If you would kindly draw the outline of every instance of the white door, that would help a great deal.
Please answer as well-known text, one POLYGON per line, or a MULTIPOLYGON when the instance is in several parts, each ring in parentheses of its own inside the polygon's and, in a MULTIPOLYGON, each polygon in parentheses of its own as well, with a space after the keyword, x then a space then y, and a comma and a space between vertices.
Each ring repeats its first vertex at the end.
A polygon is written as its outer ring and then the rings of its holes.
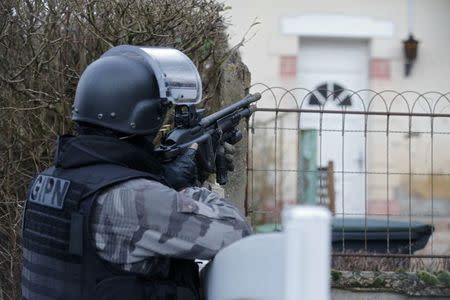
MULTIPOLYGON (((299 92, 304 100, 302 108, 311 109, 319 109, 322 104, 325 110, 363 110, 362 98, 346 90, 356 91, 368 88, 368 40, 328 38, 300 38, 300 44, 298 58, 298 86, 311 90, 315 89, 315 93, 307 95, 303 92, 299 92)), ((345 120, 341 114, 324 114, 320 125, 320 113, 313 114, 303 113, 301 117, 300 126, 304 128, 321 130, 322 135, 318 137, 318 165, 326 166, 329 161, 333 161, 335 173, 336 213, 357 214, 363 214, 365 207, 365 187, 364 164, 365 155, 364 140, 364 115, 345 115, 345 120), (344 135, 341 134, 344 125, 344 135)))

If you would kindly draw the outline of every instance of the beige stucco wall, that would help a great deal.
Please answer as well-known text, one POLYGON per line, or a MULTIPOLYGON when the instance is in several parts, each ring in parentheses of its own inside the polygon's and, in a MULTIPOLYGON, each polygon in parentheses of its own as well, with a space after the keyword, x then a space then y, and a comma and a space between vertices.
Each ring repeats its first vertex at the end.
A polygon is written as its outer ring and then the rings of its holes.
POLYGON ((247 35, 252 37, 252 31, 257 33, 241 50, 243 60, 248 66, 252 75, 252 83, 262 82, 272 85, 296 86, 295 82, 285 82, 279 78, 279 55, 296 55, 298 48, 298 37, 280 34, 280 19, 285 16, 293 16, 311 14, 335 14, 371 17, 375 19, 391 21, 394 26, 394 33, 392 38, 377 38, 371 40, 370 52, 372 57, 391 59, 391 80, 371 80, 370 87, 376 90, 392 89, 401 91, 410 89, 422 92, 431 90, 444 91, 450 91, 450 1, 444 0, 413 1, 413 31, 416 38, 420 41, 419 48, 419 56, 410 77, 404 78, 402 41, 408 37, 407 0, 381 0, 377 1, 365 0, 325 0, 307 1, 281 0, 277 1, 263 0, 228 0, 224 2, 231 7, 227 14, 231 24, 229 31, 232 45, 238 43, 255 20, 261 24, 257 26, 247 35))

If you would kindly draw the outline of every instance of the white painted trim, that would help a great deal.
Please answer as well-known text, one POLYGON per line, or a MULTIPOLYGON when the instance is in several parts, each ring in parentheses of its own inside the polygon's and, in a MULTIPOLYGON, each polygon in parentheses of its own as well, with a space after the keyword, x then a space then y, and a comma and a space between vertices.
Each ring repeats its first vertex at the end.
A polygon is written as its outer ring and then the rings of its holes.
POLYGON ((381 38, 389 38, 393 36, 394 30, 394 26, 392 21, 382 20, 376 20, 369 17, 351 16, 328 14, 318 14, 316 15, 286 16, 281 18, 280 23, 280 29, 283 34, 291 35, 315 37, 336 37, 359 38, 372 38, 376 37, 381 38))

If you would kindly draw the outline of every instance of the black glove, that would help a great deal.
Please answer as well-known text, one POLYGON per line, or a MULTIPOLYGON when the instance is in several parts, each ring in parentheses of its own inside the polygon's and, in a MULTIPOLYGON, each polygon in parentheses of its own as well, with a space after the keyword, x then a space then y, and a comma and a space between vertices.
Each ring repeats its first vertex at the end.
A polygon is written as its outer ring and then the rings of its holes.
POLYGON ((198 146, 196 143, 187 148, 184 153, 179 156, 174 160, 163 164, 164 168, 164 175, 167 182, 171 187, 177 190, 181 190, 187 187, 196 185, 197 181, 197 167, 195 157, 198 146))

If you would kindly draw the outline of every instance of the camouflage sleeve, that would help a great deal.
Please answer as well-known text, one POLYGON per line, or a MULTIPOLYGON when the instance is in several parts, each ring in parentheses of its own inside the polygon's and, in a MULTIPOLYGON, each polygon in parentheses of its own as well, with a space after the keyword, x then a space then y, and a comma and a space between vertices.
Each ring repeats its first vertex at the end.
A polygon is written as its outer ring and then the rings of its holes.
POLYGON ((251 230, 245 219, 236 207, 221 198, 218 194, 203 188, 191 188, 178 192, 157 182, 141 179, 136 179, 117 185, 101 194, 96 201, 91 226, 97 251, 102 258, 116 264, 133 264, 144 260, 150 257, 165 256, 188 259, 210 259, 222 248, 250 234, 251 230))

